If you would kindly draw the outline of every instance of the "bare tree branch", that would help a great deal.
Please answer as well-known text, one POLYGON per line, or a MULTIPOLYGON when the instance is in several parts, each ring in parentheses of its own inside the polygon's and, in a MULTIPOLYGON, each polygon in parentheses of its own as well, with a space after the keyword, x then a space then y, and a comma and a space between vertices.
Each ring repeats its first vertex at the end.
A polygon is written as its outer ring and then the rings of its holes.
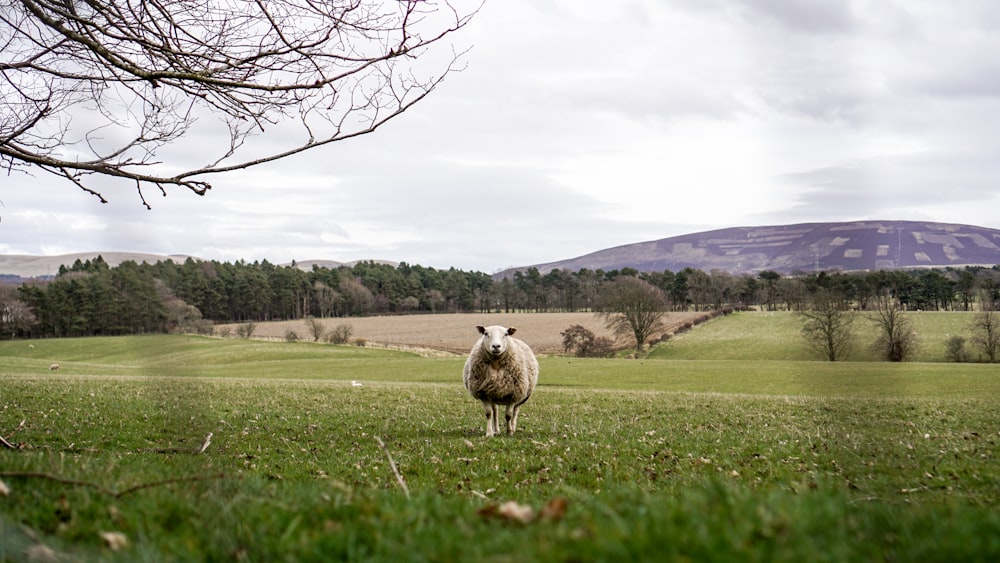
POLYGON ((0 3, 0 163, 8 172, 40 170, 63 178, 105 203, 103 177, 132 182, 145 206, 144 188, 155 187, 165 195, 169 187, 182 187, 202 196, 212 187, 206 177, 271 162, 318 147, 370 133, 400 115, 434 91, 448 75, 461 70, 465 50, 443 46, 445 40, 466 26, 479 8, 463 14, 448 3, 416 0, 288 0, 227 3, 211 0, 88 2, 69 0, 23 0, 0 3), (181 139, 213 137, 217 153, 202 156, 204 165, 188 166, 167 150, 181 139))

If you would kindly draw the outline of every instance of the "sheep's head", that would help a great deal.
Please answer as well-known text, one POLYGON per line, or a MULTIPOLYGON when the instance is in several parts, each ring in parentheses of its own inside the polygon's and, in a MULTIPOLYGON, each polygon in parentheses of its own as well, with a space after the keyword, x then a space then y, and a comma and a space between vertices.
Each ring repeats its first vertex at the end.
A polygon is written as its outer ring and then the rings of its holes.
POLYGON ((482 334, 482 344, 484 351, 490 354, 494 357, 499 357, 507 350, 508 340, 508 336, 513 335, 517 329, 494 325, 486 327, 482 326, 477 326, 478 331, 482 334))

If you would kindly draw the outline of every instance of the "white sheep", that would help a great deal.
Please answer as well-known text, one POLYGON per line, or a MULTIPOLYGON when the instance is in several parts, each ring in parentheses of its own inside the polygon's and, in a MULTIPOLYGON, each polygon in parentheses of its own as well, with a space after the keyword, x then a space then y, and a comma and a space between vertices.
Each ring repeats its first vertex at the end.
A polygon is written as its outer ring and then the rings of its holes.
POLYGON ((60 367, 61 366, 57 363, 52 363, 49 368, 50 371, 55 371, 59 369, 60 367))
POLYGON ((517 329, 498 326, 476 326, 482 336, 473 347, 463 369, 463 383, 473 397, 481 402, 485 410, 486 422, 486 438, 499 434, 498 405, 506 405, 507 434, 513 434, 516 430, 518 414, 521 406, 529 399, 537 383, 539 368, 537 360, 530 347, 522 341, 512 336, 517 329))

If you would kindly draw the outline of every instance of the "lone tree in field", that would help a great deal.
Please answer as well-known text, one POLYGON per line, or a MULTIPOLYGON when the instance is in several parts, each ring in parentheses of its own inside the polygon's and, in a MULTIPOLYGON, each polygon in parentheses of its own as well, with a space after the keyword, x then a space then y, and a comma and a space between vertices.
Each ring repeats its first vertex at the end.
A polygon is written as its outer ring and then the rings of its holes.
POLYGON ((1000 362, 1000 312, 988 309, 976 314, 970 327, 972 334, 970 341, 974 348, 981 352, 981 357, 991 363, 1000 362))
POLYGON ((325 335, 326 328, 321 320, 311 316, 305 317, 305 322, 307 329, 312 337, 314 342, 318 342, 325 335))
POLYGON ((637 353, 643 353, 646 341, 654 332, 662 327, 662 320, 667 307, 666 297, 660 289, 641 279, 631 276, 621 276, 617 277, 605 287, 599 314, 608 328, 618 335, 630 335, 635 339, 637 353))
POLYGON ((853 348, 854 338, 852 327, 855 316, 848 308, 844 300, 839 294, 826 290, 820 289, 814 295, 811 309, 800 313, 804 321, 802 333, 808 345, 813 349, 823 354, 826 359, 832 362, 845 359, 853 348))
POLYGON ((876 325, 877 335, 872 348, 885 359, 892 362, 899 362, 904 361, 910 357, 916 349, 917 337, 900 302, 891 292, 883 291, 874 298, 875 309, 872 321, 876 325))
POLYGON ((219 2, 214 0, 119 2, 82 2, 70 0, 24 0, 0 4, 0 166, 9 170, 39 170, 59 176, 106 203, 102 192, 112 177, 134 187, 145 207, 144 188, 154 188, 166 196, 167 187, 180 186, 202 196, 211 188, 207 176, 277 160, 314 148, 369 133, 409 109, 435 89, 449 73, 458 70, 463 52, 447 46, 445 40, 468 23, 475 11, 463 14, 446 2, 416 0, 278 0, 266 2, 219 2), (210 139, 196 150, 202 161, 189 168, 166 147, 199 135, 210 139))

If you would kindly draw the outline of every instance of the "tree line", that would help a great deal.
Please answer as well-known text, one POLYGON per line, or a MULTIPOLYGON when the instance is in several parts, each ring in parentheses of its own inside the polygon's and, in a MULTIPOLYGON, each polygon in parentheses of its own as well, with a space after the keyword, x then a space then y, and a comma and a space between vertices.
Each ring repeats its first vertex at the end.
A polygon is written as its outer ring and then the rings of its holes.
POLYGON ((55 279, 0 286, 0 327, 3 337, 52 337, 127 334, 176 331, 209 331, 212 323, 223 323, 392 314, 471 312, 567 312, 604 310, 618 277, 639 278, 662 292, 665 311, 705 311, 752 308, 799 311, 811 309, 816 294, 831 295, 849 309, 875 310, 879 297, 890 293, 905 310, 993 310, 1000 302, 1000 266, 848 273, 811 272, 786 277, 770 270, 742 277, 718 270, 707 272, 690 268, 678 271, 642 272, 629 268, 610 270, 553 270, 544 274, 534 267, 502 277, 452 268, 443 270, 404 263, 393 265, 368 261, 336 268, 314 267, 309 271, 267 262, 163 261, 151 264, 127 261, 113 268, 100 257, 61 267, 55 279))

